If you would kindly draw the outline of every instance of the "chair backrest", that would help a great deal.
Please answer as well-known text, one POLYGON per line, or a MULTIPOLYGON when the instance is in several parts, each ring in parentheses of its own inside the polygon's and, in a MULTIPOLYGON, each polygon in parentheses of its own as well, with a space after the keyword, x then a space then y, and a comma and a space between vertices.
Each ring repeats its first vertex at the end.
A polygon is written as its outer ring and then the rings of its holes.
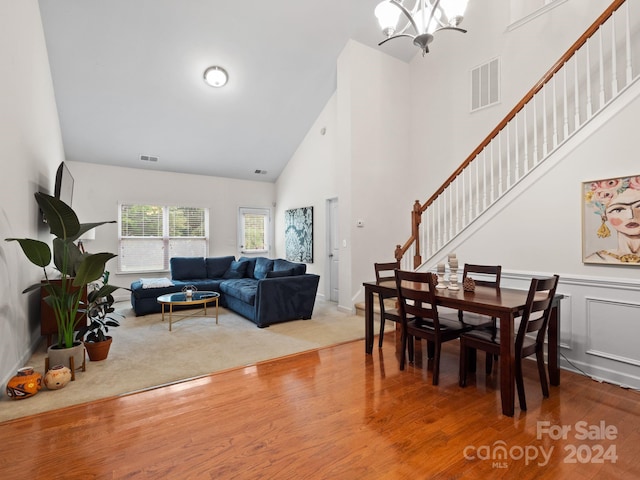
POLYGON ((436 284, 435 275, 429 272, 424 272, 404 271, 399 269, 395 271, 395 275, 400 315, 404 325, 407 321, 408 317, 414 317, 418 319, 429 320, 433 323, 435 329, 439 332, 439 326, 438 315, 435 296, 435 286, 436 284))
POLYGON ((526 333, 537 332, 537 342, 543 342, 552 306, 552 302, 555 294, 559 278, 558 274, 552 277, 540 279, 536 277, 532 279, 527 299, 516 338, 516 352, 522 347, 526 333))
POLYGON ((465 262, 463 273, 463 281, 467 278, 468 274, 478 273, 483 275, 483 278, 478 278, 472 275, 470 275, 473 279, 476 285, 498 288, 500 287, 501 273, 502 266, 498 265, 486 265, 466 264, 465 262))
POLYGON ((391 281, 395 280, 394 270, 399 269, 400 267, 400 261, 395 262, 379 263, 374 263, 374 266, 376 278, 376 283, 379 283, 383 281, 391 281))

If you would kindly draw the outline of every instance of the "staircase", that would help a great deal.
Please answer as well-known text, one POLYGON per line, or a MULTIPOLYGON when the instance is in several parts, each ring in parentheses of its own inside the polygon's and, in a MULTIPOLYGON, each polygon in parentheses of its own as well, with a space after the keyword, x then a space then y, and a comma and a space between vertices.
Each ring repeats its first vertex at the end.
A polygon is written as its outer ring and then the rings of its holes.
POLYGON ((640 23, 640 5, 624 0, 615 0, 508 114, 426 202, 416 201, 413 207, 411 237, 402 245, 397 245, 394 255, 400 262, 403 269, 431 268, 437 259, 443 256, 462 235, 469 235, 473 229, 491 217, 489 213, 526 179, 530 180, 552 156, 622 95, 639 81, 640 73, 640 43, 637 38, 637 27, 640 23))

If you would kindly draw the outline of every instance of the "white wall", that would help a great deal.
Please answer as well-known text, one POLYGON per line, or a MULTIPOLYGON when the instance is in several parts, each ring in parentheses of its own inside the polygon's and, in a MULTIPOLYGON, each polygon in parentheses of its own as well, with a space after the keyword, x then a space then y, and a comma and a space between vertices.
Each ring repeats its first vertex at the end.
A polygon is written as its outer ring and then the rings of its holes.
POLYGON ((338 113, 340 119, 349 118, 350 154, 350 177, 345 185, 351 196, 351 210, 345 218, 348 233, 351 261, 348 267, 351 277, 349 282, 343 282, 349 293, 340 290, 340 303, 352 308, 355 301, 361 299, 362 283, 374 277, 373 262, 394 261, 394 251, 396 244, 404 242, 410 233, 409 213, 405 206, 410 206, 416 198, 414 192, 405 188, 405 180, 413 174, 409 166, 410 137, 409 122, 412 100, 409 88, 409 69, 407 64, 356 42, 349 42, 343 55, 348 54, 348 62, 339 60, 338 98, 348 89, 348 102, 342 103, 338 113), (364 221, 364 227, 357 227, 358 220, 364 221), (347 77, 344 82, 339 80, 342 75, 347 77), (348 108, 351 115, 343 115, 348 108))
POLYGON ((7 243, 3 240, 8 237, 49 239, 48 230, 42 226, 33 194, 38 191, 52 193, 56 167, 64 157, 52 82, 37 0, 0 0, 0 101, 0 160, 3 186, 0 190, 0 381, 3 386, 11 375, 27 361, 39 337, 39 297, 38 293, 26 295, 20 294, 24 288, 40 281, 42 271, 29 263, 16 242, 7 243))
MULTIPOLYGON (((314 263, 308 266, 309 271, 327 276, 326 213, 326 200, 337 197, 339 204, 340 251, 339 308, 351 311, 362 284, 374 275, 372 265, 376 261, 392 261, 395 246, 409 231, 408 216, 402 216, 406 204, 414 195, 403 188, 403 180, 407 174, 409 135, 407 122, 409 114, 408 64, 351 40, 338 58, 337 94, 332 97, 278 180, 277 223, 282 231, 282 218, 286 209, 314 205, 314 263), (324 136, 319 132, 322 127, 328 128, 324 136), (364 226, 356 226, 360 219, 364 226)), ((276 235, 279 240, 277 253, 284 257, 283 235, 276 235)), ((325 295, 326 278, 320 284, 319 294, 325 295)))
MULTIPOLYGON (((205 207, 209 209, 210 223, 209 256, 240 255, 237 235, 239 207, 252 207, 272 209, 275 198, 275 185, 267 182, 258 182, 188 174, 184 174, 109 166, 79 162, 67 162, 74 179, 73 207, 82 223, 118 219, 118 202, 205 207)), ((117 224, 110 224, 96 228, 96 239, 87 243, 85 247, 91 252, 104 251, 118 253, 117 224)), ((121 275, 117 273, 117 259, 113 259, 106 266, 111 273, 110 284, 128 287, 132 281, 142 276, 133 274, 121 275)), ((126 296, 126 292, 117 292, 118 297, 126 296)), ((168 272, 160 272, 159 276, 168 276, 168 272)))
POLYGON ((336 114, 337 99, 335 93, 324 108, 276 182, 277 194, 275 220, 275 231, 276 257, 286 257, 284 231, 284 212, 289 209, 314 206, 314 262, 307 264, 307 272, 318 274, 322 277, 318 290, 318 295, 325 296, 327 285, 326 259, 327 255, 326 222, 327 224, 326 200, 338 197, 337 177, 340 171, 336 156, 337 124, 336 114))

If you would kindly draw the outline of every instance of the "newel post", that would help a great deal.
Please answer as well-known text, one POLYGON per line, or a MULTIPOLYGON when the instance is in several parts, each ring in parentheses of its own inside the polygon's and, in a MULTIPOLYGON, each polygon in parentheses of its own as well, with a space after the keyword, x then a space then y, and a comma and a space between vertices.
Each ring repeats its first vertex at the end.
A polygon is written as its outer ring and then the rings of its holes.
POLYGON ((395 249, 394 256, 395 258, 399 263, 402 259, 403 255, 403 251, 401 245, 397 244, 395 249))
POLYGON ((419 230, 419 226, 421 222, 421 216, 422 216, 420 200, 416 200, 413 207, 412 216, 412 236, 414 240, 415 244, 415 251, 413 260, 414 268, 418 268, 422 264, 421 254, 419 230))

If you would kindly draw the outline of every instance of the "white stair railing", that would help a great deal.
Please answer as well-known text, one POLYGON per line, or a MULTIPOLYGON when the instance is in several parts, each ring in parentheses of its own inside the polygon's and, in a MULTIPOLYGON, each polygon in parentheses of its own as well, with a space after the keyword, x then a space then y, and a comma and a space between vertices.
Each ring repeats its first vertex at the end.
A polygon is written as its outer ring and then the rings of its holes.
POLYGON ((616 0, 603 14, 510 113, 436 193, 423 205, 419 206, 420 214, 414 215, 414 235, 404 246, 398 245, 395 255, 401 262, 403 268, 417 268, 421 263, 439 255, 450 242, 574 135, 627 88, 638 79, 640 71, 640 8, 631 9, 628 1, 616 0))

